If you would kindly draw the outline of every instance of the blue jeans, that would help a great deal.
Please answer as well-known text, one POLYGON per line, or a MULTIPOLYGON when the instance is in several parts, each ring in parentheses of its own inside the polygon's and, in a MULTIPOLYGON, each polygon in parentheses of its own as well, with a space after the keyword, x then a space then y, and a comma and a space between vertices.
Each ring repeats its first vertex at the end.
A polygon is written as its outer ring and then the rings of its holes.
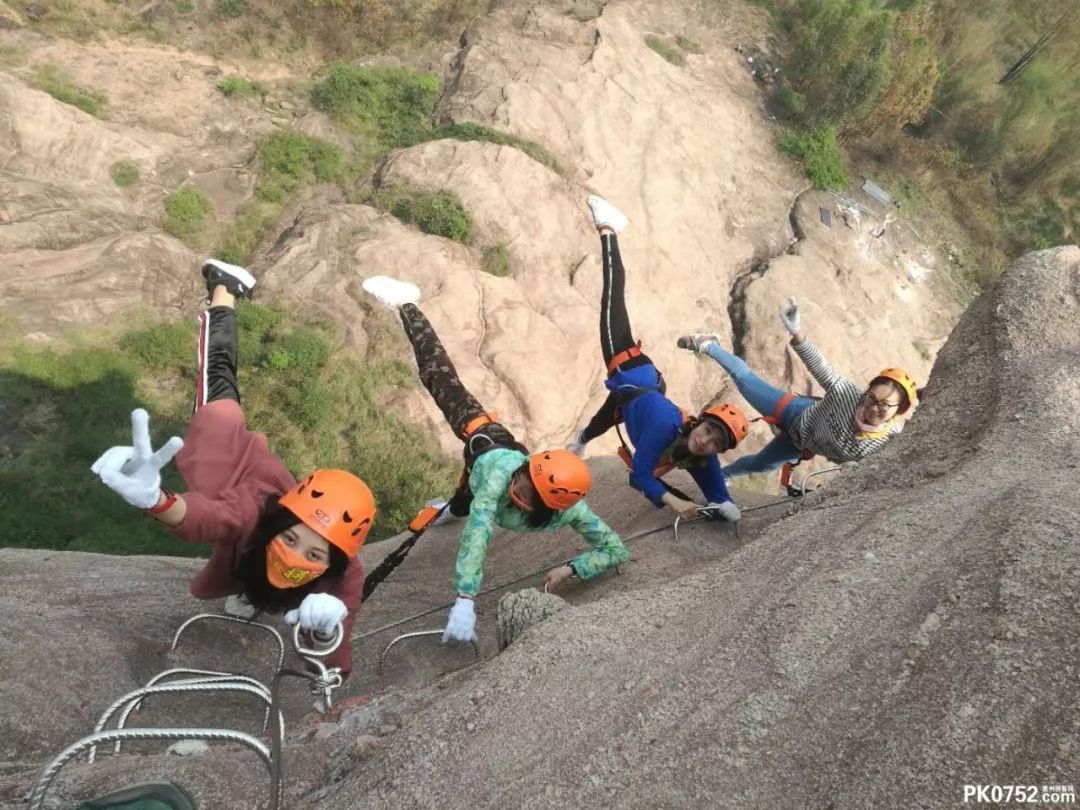
MULTIPOLYGON (((724 466, 723 471, 726 476, 733 476, 767 472, 777 469, 787 462, 798 460, 801 450, 786 436, 786 431, 798 415, 815 403, 810 397, 795 396, 785 407, 780 416, 780 427, 785 433, 776 437, 758 453, 741 457, 732 464, 724 466)), ((714 341, 704 351, 730 375, 741 395, 762 415, 772 416, 786 392, 769 384, 752 372, 744 360, 726 351, 714 341)))

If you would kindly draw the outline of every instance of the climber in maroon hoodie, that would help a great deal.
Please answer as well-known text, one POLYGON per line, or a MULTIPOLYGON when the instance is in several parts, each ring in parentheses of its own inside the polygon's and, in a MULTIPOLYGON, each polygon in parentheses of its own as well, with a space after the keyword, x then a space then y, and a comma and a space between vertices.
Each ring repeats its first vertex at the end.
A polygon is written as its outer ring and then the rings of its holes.
POLYGON ((153 453, 146 410, 132 412, 133 445, 109 448, 91 467, 103 482, 132 505, 144 510, 184 541, 211 545, 209 563, 191 580, 190 591, 198 599, 213 599, 241 593, 256 609, 285 613, 284 620, 310 633, 316 647, 329 641, 338 624, 343 623, 344 641, 325 662, 347 674, 351 668, 350 630, 361 600, 364 576, 358 554, 376 513, 372 492, 361 479, 343 470, 319 469, 298 483, 268 447, 265 435, 246 430, 236 373, 237 327, 234 306, 236 297, 247 296, 256 280, 242 268, 211 259, 203 267, 210 305, 200 316, 198 377, 193 415, 184 441, 175 436, 153 453), (189 490, 181 495, 162 487, 160 471, 174 457, 189 490))

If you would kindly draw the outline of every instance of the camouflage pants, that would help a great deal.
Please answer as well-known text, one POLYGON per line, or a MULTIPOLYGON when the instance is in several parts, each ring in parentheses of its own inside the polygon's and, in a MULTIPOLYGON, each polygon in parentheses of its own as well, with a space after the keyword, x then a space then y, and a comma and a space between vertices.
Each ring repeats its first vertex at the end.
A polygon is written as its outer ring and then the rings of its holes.
POLYGON ((486 414, 485 409, 462 384, 451 360, 429 321, 415 305, 407 304, 400 307, 400 315, 406 335, 413 347, 421 382, 429 392, 455 434, 465 442, 464 453, 465 469, 449 509, 458 516, 466 515, 473 496, 468 486, 468 475, 476 458, 487 450, 502 447, 528 452, 502 424, 495 422, 486 423, 466 437, 465 429, 471 421, 486 414))

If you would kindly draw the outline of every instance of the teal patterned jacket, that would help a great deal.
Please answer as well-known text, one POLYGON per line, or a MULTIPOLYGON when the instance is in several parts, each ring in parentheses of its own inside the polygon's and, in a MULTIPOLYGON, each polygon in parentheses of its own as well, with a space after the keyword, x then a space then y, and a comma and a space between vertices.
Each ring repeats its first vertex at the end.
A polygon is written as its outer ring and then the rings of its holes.
POLYGON ((593 512, 583 499, 568 510, 557 512, 547 526, 540 528, 529 527, 526 513, 514 506, 509 497, 509 487, 512 476, 527 460, 528 456, 516 450, 499 448, 485 452, 477 458, 469 477, 469 484, 474 496, 461 539, 453 583, 456 593, 474 597, 480 590, 487 547, 496 526, 523 532, 551 531, 568 525, 576 530, 593 549, 574 558, 573 565, 579 577, 588 580, 629 559, 629 552, 617 534, 593 512))

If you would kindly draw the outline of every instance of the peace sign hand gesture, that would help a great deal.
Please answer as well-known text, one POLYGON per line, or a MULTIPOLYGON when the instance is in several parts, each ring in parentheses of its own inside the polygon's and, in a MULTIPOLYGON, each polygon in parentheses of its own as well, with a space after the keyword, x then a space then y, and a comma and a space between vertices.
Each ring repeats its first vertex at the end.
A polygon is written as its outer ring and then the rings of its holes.
POLYGON ((183 446, 183 439, 173 436, 157 452, 152 452, 149 428, 149 417, 147 412, 142 408, 132 411, 132 426, 133 446, 116 446, 109 449, 92 465, 91 470, 100 477, 103 483, 118 494, 131 505, 143 509, 153 508, 158 502, 161 489, 161 469, 166 466, 183 446))

